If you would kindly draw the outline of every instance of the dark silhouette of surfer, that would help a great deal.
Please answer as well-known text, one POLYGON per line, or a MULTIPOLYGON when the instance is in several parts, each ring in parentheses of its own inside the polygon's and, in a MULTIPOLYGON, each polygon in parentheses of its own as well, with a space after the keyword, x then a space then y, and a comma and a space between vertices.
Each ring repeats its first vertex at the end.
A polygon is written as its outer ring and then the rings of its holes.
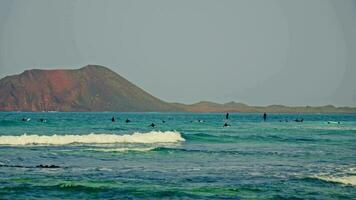
POLYGON ((226 123, 222 126, 225 127, 230 127, 231 125, 227 123, 226 123))
POLYGON ((227 121, 229 118, 229 113, 228 114, 227 112, 225 117, 227 121))
POLYGON ((111 120, 113 122, 115 122, 115 117, 113 116, 111 120))
POLYGON ((153 128, 156 126, 154 123, 151 123, 149 126, 153 128))
POLYGON ((305 120, 302 118, 300 119, 296 119, 295 122, 303 122, 305 120))
POLYGON ((131 120, 127 119, 124 121, 127 123, 131 122, 131 120))
POLYGON ((267 114, 265 112, 263 115, 263 119, 265 122, 267 118, 267 114))
POLYGON ((30 121, 31 118, 24 117, 23 119, 22 117, 22 121, 26 121, 24 122, 30 121))

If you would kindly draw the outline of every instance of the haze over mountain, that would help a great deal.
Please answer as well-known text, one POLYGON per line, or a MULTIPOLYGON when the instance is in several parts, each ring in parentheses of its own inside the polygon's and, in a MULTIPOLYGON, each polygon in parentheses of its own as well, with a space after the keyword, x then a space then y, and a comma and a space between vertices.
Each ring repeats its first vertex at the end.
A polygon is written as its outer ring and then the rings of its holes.
POLYGON ((220 104, 204 101, 194 104, 188 105, 177 103, 167 103, 151 95, 111 70, 105 67, 96 65, 88 65, 82 68, 73 70, 27 70, 18 75, 8 76, 0 80, 0 111, 115 111, 126 112, 167 111, 190 112, 333 112, 356 113, 356 108, 343 107, 337 108, 331 105, 316 107, 290 107, 278 105, 274 105, 265 107, 249 106, 242 103, 231 102, 224 104, 220 104))

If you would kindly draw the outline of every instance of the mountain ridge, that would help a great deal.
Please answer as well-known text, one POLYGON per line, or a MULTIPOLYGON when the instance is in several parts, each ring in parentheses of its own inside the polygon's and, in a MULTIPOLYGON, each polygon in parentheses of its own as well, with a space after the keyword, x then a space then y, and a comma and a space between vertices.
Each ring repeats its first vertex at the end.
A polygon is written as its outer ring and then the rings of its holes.
POLYGON ((303 113, 356 113, 356 107, 336 107, 332 105, 318 106, 288 106, 280 105, 258 106, 250 106, 246 104, 232 101, 222 104, 206 101, 201 101, 190 105, 179 103, 168 103, 150 94, 108 68, 100 65, 87 65, 78 69, 56 69, 50 70, 36 69, 26 70, 20 74, 7 76, 0 80, 0 111, 110 111, 133 112, 152 112, 156 111, 161 112, 273 112, 290 113, 294 112, 303 113))

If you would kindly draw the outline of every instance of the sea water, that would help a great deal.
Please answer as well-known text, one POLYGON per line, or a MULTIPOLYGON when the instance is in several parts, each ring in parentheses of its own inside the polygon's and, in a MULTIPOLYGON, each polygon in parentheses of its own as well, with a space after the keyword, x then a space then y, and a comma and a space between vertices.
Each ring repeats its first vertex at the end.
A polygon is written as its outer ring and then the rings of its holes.
POLYGON ((93 113, 71 113, 49 112, 34 113, 14 112, 2 112, 0 116, 0 199, 158 199, 162 198, 169 199, 356 199, 356 114, 268 114, 267 121, 263 121, 261 113, 246 114, 230 113, 230 118, 226 121, 224 113, 115 113, 111 112, 93 113), (305 121, 301 123, 293 121, 302 117, 305 121), (223 127, 223 123, 229 123, 231 127, 223 127), (150 127, 151 122, 155 124, 154 128, 150 127), (116 120, 111 122, 113 115, 116 120), (132 122, 126 123, 126 118, 132 122))

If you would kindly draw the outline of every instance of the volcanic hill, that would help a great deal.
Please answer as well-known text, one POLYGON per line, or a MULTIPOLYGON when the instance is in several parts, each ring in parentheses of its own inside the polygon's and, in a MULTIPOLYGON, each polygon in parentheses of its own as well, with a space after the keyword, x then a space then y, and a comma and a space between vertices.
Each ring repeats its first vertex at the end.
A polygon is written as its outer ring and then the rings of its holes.
POLYGON ((39 69, 28 70, 18 75, 8 76, 0 80, 0 110, 7 111, 176 111, 180 110, 173 105, 165 102, 151 95, 130 82, 116 73, 105 67, 94 65, 89 65, 82 68, 74 70, 37 70, 39 69))

